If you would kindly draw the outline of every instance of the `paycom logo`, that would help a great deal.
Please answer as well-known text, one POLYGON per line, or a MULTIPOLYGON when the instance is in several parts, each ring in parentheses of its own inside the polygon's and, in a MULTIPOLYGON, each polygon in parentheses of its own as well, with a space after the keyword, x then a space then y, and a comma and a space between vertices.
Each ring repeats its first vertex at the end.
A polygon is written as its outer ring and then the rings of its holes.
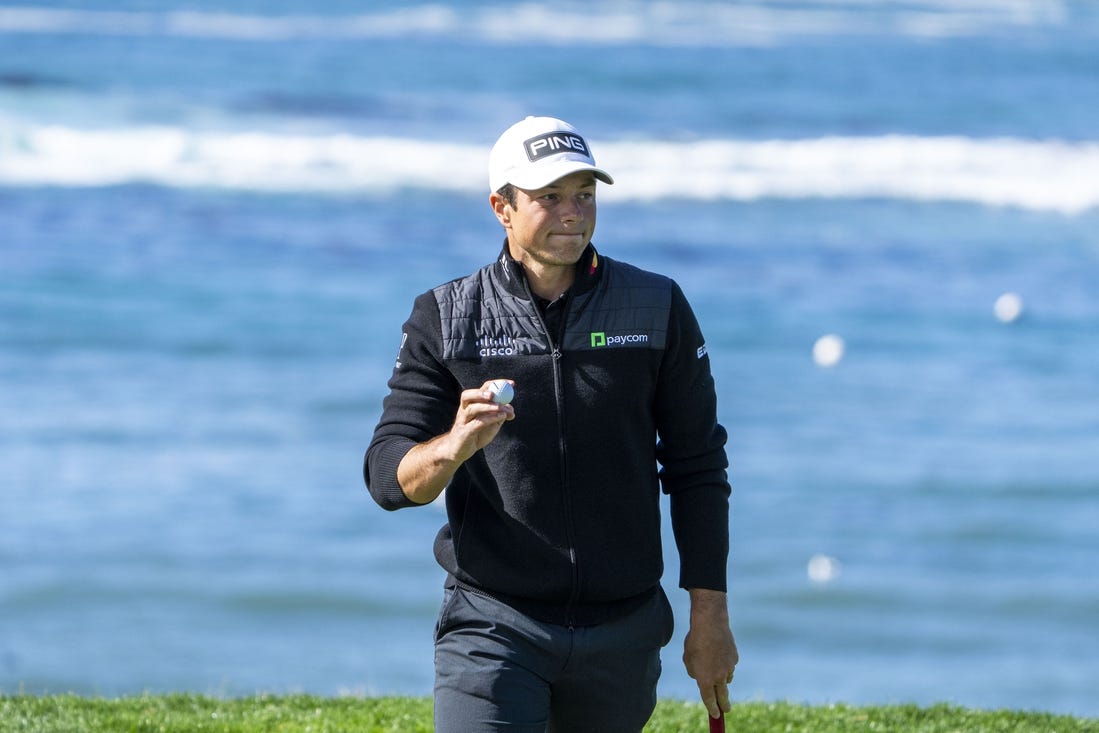
POLYGON ((592 348, 596 348, 616 346, 631 344, 647 344, 649 341, 649 334, 632 334, 608 336, 603 332, 590 332, 590 343, 592 348))

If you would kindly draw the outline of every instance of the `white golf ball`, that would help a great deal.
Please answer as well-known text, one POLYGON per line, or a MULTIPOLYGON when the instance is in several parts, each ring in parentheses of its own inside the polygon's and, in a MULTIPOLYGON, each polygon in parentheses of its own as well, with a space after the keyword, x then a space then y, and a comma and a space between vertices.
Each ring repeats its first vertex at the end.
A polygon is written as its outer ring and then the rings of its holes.
POLYGON ((492 401, 501 405, 509 404, 514 398, 514 389, 511 383, 502 379, 492 380, 489 386, 489 390, 492 394, 492 401))
POLYGON ((815 342, 812 351, 812 356, 814 361, 818 366, 828 368, 836 365, 843 357, 845 349, 845 343, 842 338, 834 334, 829 334, 821 337, 815 342))
POLYGON ((994 313, 997 319, 1004 323, 1011 323, 1017 320, 1021 315, 1023 311, 1023 303, 1022 299, 1018 294, 1011 292, 1007 292, 998 297, 994 305, 994 313))

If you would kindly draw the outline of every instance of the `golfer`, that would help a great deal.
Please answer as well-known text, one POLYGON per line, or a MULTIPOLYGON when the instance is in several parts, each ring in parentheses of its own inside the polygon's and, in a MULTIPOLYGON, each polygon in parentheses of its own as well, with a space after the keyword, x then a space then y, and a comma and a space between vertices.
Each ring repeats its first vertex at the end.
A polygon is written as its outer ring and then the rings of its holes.
POLYGON ((655 707, 661 648, 672 638, 673 614, 663 587, 660 496, 666 493, 679 557, 678 584, 691 598, 683 661, 712 717, 729 710, 728 689, 738 657, 727 613, 726 571, 729 537, 729 494, 724 430, 716 420, 716 397, 706 345, 692 310, 676 282, 603 255, 593 247, 597 186, 614 183, 610 174, 597 166, 586 138, 570 124, 551 117, 528 117, 504 131, 489 154, 489 203, 505 234, 504 246, 492 264, 419 295, 405 326, 381 417, 365 456, 364 477, 374 500, 388 510, 431 504, 445 490, 447 520, 434 541, 434 555, 446 573, 444 599, 435 630, 435 727, 439 732, 640 732, 655 707), (506 379, 515 391, 509 404, 494 401, 491 381, 506 379))

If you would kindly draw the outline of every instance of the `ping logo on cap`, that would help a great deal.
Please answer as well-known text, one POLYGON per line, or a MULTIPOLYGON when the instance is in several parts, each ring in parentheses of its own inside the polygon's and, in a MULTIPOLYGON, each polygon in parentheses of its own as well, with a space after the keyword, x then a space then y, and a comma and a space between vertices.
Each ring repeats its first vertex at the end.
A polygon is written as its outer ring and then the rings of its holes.
POLYGON ((536 136, 525 141, 524 148, 529 161, 533 163, 542 158, 559 153, 572 152, 581 154, 587 157, 591 157, 585 140, 578 134, 560 131, 555 131, 536 136))

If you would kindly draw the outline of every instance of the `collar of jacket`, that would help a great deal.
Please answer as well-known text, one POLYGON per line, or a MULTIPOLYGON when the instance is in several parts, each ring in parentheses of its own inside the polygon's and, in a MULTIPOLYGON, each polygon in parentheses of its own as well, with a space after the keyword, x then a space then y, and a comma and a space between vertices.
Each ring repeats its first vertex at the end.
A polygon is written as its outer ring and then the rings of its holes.
MULTIPOLYGON (((499 281, 510 294, 528 300, 530 291, 527 289, 525 272, 521 264, 510 255, 506 237, 501 253, 494 265, 493 269, 499 281)), ((569 290, 575 295, 586 293, 595 287, 601 277, 604 264, 593 245, 589 242, 576 265, 576 277, 569 290)))

